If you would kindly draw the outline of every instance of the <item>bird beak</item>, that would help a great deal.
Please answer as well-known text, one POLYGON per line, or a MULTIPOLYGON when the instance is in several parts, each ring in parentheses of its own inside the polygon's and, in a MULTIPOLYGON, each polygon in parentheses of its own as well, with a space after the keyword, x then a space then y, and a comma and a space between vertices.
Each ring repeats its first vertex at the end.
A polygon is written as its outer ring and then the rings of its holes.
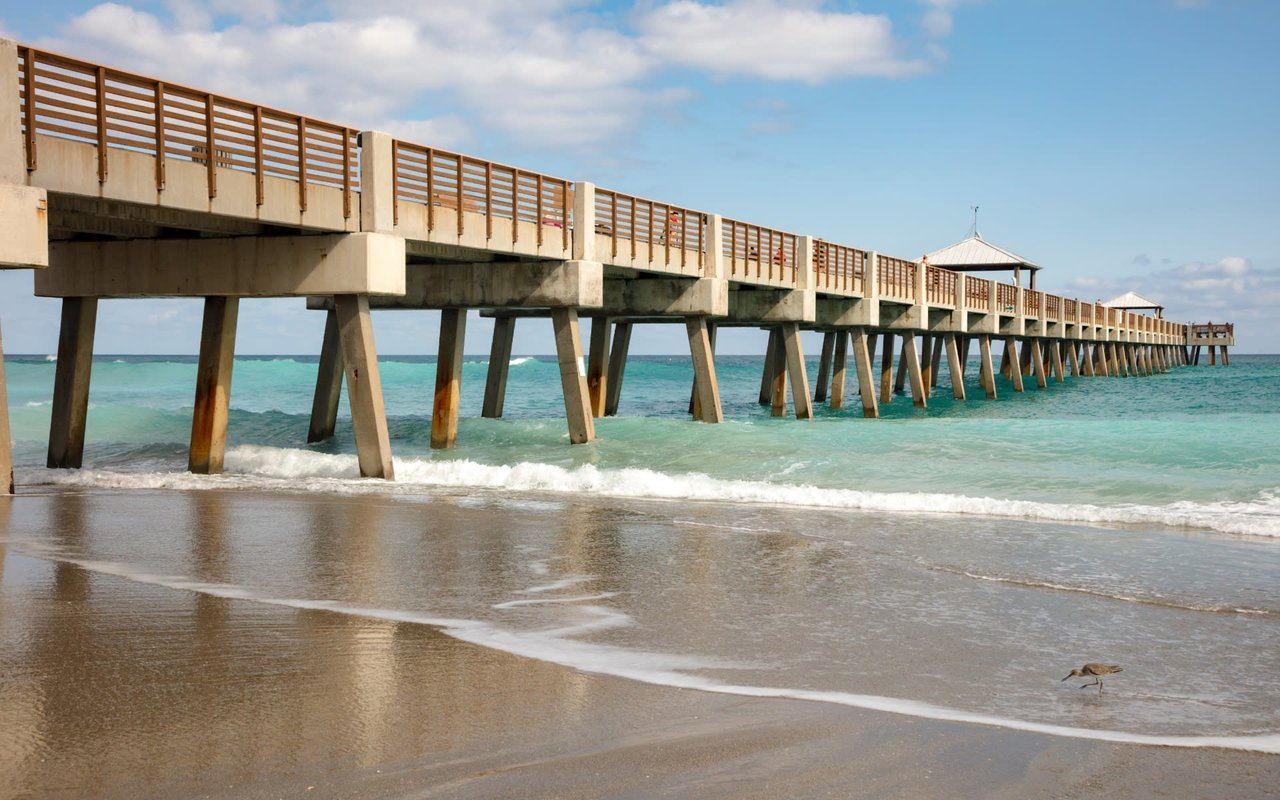
POLYGON ((1068 679, 1072 677, 1070 674, 1065 677, 1059 682, 1064 682, 1068 679))

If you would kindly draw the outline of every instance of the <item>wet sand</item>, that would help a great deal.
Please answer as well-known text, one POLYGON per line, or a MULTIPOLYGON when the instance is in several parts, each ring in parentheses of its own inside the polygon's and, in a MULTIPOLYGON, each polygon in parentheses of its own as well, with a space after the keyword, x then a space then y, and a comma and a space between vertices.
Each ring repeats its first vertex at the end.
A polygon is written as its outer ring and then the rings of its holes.
MULTIPOLYGON (((753 699, 662 687, 595 675, 468 644, 420 624, 285 607, 168 588, 82 568, 52 555, 35 557, 14 544, 0 547, 4 566, 0 603, 0 797, 329 797, 376 798, 612 797, 781 798, 808 797, 1270 797, 1280 792, 1280 757, 1240 752, 1106 744, 787 700, 753 699)), ((246 524, 232 514, 218 523, 219 493, 139 493, 139 503, 170 505, 179 537, 189 502, 211 513, 190 557, 205 579, 229 580, 260 556, 219 546, 218 524, 246 524)), ((96 534, 93 498, 0 498, 0 532, 21 535, 34 518, 20 504, 44 504, 53 510, 51 537, 64 545, 96 534)), ((342 499, 370 517, 383 512, 387 499, 342 499)), ((328 513, 334 502, 293 495, 280 501, 328 513)), ((451 524, 466 523, 466 509, 452 509, 451 524)))

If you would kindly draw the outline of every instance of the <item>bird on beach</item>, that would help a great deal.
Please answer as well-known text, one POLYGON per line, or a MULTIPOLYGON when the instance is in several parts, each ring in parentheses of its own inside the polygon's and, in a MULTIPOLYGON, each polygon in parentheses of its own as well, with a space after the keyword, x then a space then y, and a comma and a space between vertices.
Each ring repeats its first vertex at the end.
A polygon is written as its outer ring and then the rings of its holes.
POLYGON ((1098 685, 1100 694, 1102 690, 1102 676, 1112 675, 1124 671, 1120 665, 1109 665, 1095 662, 1091 662, 1078 669, 1074 669, 1061 681, 1065 681, 1073 677, 1094 677, 1094 683, 1083 684, 1080 688, 1086 688, 1093 685, 1098 685))

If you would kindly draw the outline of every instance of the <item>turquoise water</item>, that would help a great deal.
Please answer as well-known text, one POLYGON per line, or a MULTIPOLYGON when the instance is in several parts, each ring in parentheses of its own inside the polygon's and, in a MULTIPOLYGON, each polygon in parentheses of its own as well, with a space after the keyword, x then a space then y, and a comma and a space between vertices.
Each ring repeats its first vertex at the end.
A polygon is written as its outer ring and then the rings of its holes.
POLYGON ((1018 394, 1001 378, 997 402, 983 399, 972 367, 967 402, 953 401, 945 371, 925 411, 899 396, 874 420, 863 419, 856 396, 842 412, 819 406, 815 420, 776 419, 758 404, 761 358, 718 358, 725 424, 694 423, 686 414, 692 373, 687 357, 634 358, 628 366, 618 417, 598 420, 596 442, 569 446, 556 362, 548 356, 513 360, 504 420, 479 419, 487 363, 467 360, 458 448, 431 452, 428 416, 435 375, 432 359, 389 357, 381 361, 397 481, 359 480, 345 405, 334 441, 305 445, 316 367, 315 358, 240 358, 235 363, 225 476, 192 476, 185 472, 195 367, 191 357, 98 357, 94 362, 84 470, 47 470, 43 466, 55 365, 46 356, 6 360, 19 490, 7 522, 8 571, 81 570, 99 591, 133 581, 171 592, 346 614, 369 623, 426 624, 467 641, 576 669, 689 689, 804 700, 1108 741, 1280 751, 1280 428, 1280 356, 1235 356, 1230 367, 1185 367, 1147 378, 1075 378, 1018 394), (1103 695, 1060 678, 1086 660, 1124 664, 1103 695))
MULTIPOLYGON (((400 482, 559 490, 894 510, 940 510, 1115 523, 1157 523, 1241 534, 1280 535, 1280 356, 1236 356, 1230 367, 1186 367, 1148 378, 1075 378, 1018 394, 1000 378, 998 401, 985 400, 970 369, 967 402, 953 401, 945 369, 926 410, 915 410, 906 396, 881 407, 881 419, 863 420, 856 394, 837 412, 819 404, 815 420, 775 419, 758 402, 760 358, 720 357, 718 368, 726 420, 722 426, 694 423, 686 415, 692 372, 687 357, 633 357, 627 368, 618 417, 597 420, 597 441, 569 447, 556 363, 551 356, 514 359, 503 420, 479 418, 487 361, 473 356, 464 365, 462 414, 456 450, 429 450, 429 416, 435 369, 431 358, 384 358, 380 366, 400 482), (525 465, 521 476, 488 469, 525 465)), ((193 357, 100 356, 94 362, 84 466, 124 473, 183 470, 189 433, 195 365, 193 357)), ((333 464, 319 457, 355 452, 345 396, 335 439, 312 447, 305 444, 316 363, 307 357, 249 357, 235 361, 228 440, 228 471, 281 479, 332 476, 333 464)), ((54 365, 47 357, 11 357, 6 361, 19 482, 42 482, 54 365)))

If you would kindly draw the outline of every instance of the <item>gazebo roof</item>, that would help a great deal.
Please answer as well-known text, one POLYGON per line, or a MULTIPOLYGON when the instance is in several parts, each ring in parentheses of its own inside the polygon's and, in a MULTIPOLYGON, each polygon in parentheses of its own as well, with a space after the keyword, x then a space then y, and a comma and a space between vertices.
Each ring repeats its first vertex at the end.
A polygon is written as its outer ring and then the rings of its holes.
POLYGON ((1141 309, 1163 309, 1162 305, 1152 301, 1139 295, 1131 291, 1102 303, 1103 306, 1128 310, 1141 309))
POLYGON ((975 232, 971 237, 926 255, 930 265, 956 271, 984 271, 1009 270, 1020 268, 1036 271, 1041 267, 1016 254, 985 241, 975 232))

